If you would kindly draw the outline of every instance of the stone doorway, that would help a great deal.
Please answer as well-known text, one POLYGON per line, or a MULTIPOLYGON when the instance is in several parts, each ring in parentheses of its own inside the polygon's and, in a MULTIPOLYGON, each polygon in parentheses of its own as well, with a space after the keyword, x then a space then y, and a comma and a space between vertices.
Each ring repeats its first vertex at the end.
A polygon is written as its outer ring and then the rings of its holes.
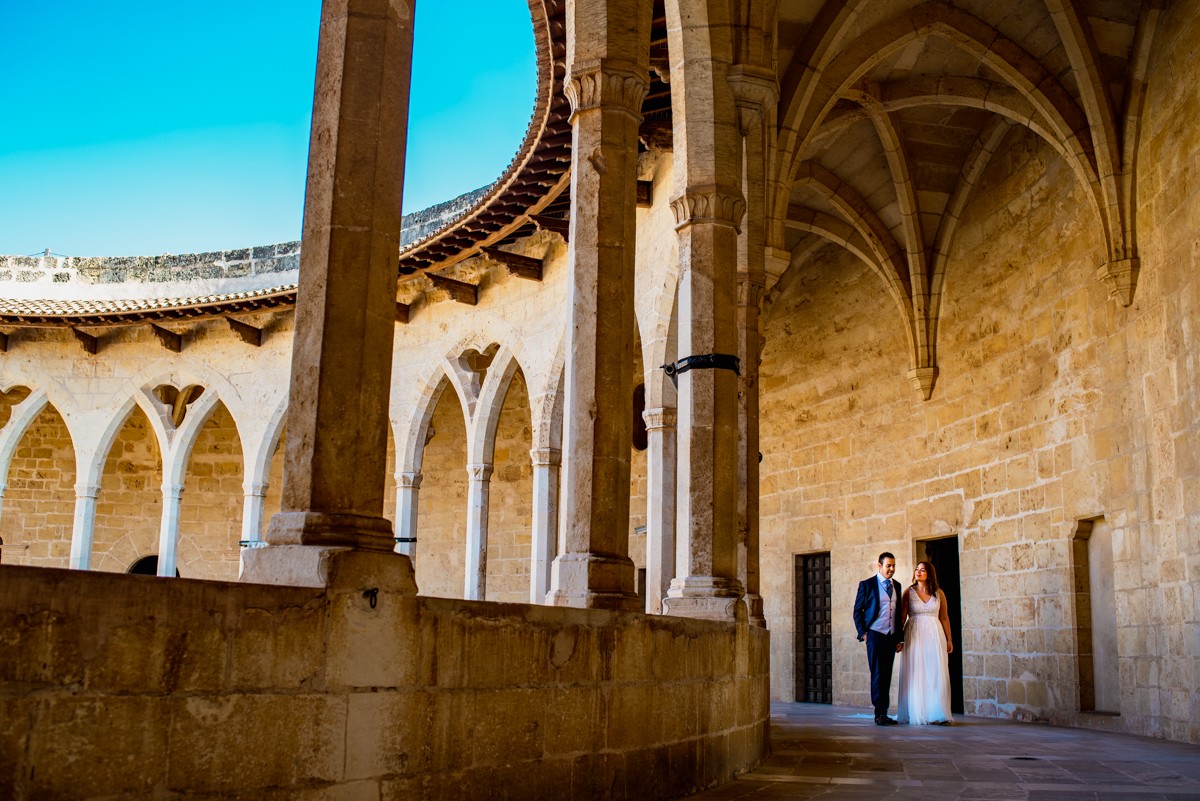
POLYGON ((795 555, 795 699, 802 702, 832 704, 832 640, 830 552, 795 555))
POLYGON ((951 688, 951 709, 954 714, 964 714, 961 596, 961 586, 958 541, 957 535, 935 539, 916 542, 916 561, 929 561, 935 569, 939 586, 946 596, 951 632, 955 649, 949 656, 949 668, 951 688))

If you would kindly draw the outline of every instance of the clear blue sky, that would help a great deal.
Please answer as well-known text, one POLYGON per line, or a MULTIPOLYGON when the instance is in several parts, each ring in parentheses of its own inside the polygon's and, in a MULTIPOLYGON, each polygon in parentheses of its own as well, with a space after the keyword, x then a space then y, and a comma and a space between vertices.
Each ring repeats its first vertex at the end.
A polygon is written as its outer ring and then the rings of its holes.
MULTIPOLYGON (((320 0, 61 0, 4 2, 0 43, 0 254, 29 255, 48 249, 63 255, 146 255, 217 250, 297 239, 300 232, 316 53, 320 0)), ((526 0, 418 0, 404 211, 417 210, 492 182, 503 170, 519 147, 532 111, 536 82, 532 32, 526 0)))

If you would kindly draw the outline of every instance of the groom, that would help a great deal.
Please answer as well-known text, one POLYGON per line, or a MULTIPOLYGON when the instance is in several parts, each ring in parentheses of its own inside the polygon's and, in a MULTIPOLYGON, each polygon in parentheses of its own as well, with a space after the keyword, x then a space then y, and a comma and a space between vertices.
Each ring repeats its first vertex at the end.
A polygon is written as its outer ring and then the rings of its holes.
POLYGON ((876 725, 895 725, 897 721, 887 716, 890 699, 890 688, 895 656, 903 647, 901 627, 900 584, 893 579, 896 564, 894 555, 885 551, 878 558, 879 569, 877 574, 860 582, 853 611, 853 616, 859 641, 866 639, 867 653, 871 676, 871 695, 876 725))

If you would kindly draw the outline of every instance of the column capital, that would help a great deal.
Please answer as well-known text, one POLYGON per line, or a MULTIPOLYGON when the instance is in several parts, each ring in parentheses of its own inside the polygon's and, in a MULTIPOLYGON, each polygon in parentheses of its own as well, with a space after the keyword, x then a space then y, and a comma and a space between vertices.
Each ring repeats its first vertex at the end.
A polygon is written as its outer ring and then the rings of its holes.
POLYGON ((397 485, 402 488, 419 489, 423 479, 423 474, 419 472, 405 471, 396 474, 397 485))
POLYGON ((248 496, 264 497, 270 485, 265 482, 259 482, 245 481, 243 485, 244 494, 248 496))
POLYGON ((493 464, 479 463, 481 464, 471 464, 467 466, 469 478, 474 481, 488 481, 492 475, 493 469, 493 464))
POLYGON ((165 499, 167 497, 176 499, 180 499, 185 488, 183 484, 164 484, 162 486, 162 493, 165 499))
POLYGON ((600 109, 610 109, 625 112, 640 122, 641 118, 641 109, 649 84, 648 73, 638 69, 633 64, 601 60, 571 64, 563 89, 572 107, 572 122, 578 113, 600 109))
POLYGON ((658 407, 654 408, 645 409, 642 414, 647 430, 674 430, 677 420, 677 411, 675 407, 658 407))
POLYGON ((75 484, 74 488, 77 498, 87 497, 93 499, 97 497, 101 488, 99 485, 85 484, 75 484))
POLYGON ((1119 259, 1110 261, 1101 266, 1098 272, 1098 276, 1105 285, 1111 298, 1118 300, 1123 307, 1131 304, 1140 268, 1140 258, 1134 258, 1119 259))
POLYGON ((762 110, 778 104, 779 86, 775 71, 769 68, 743 64, 739 64, 728 68, 727 79, 739 107, 757 107, 762 110))
POLYGON ((746 273, 739 273, 737 284, 737 307, 760 308, 764 294, 765 280, 760 277, 753 277, 746 273))
POLYGON ((561 464, 561 450, 554 448, 533 448, 530 452, 531 459, 534 466, 557 466, 561 464))
POLYGON ((727 191, 720 187, 710 185, 704 186, 688 187, 683 194, 673 199, 670 204, 676 223, 676 231, 697 223, 706 223, 729 226, 740 232, 740 223, 745 213, 746 203, 740 191, 727 191))

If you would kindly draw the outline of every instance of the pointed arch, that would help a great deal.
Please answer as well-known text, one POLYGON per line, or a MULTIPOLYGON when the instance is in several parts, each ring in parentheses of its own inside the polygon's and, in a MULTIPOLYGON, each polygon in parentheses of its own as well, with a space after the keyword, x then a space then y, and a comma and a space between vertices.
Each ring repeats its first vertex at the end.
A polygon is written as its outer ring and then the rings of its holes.
MULTIPOLYGON (((16 449, 30 426, 43 410, 52 405, 45 389, 33 389, 29 396, 14 406, 12 414, 7 424, 0 431, 0 487, 7 485, 9 469, 16 449)), ((10 390, 13 385, 9 385, 4 391, 10 390)))
POLYGON ((475 413, 468 429, 468 463, 489 463, 493 462, 496 430, 499 423, 500 412, 513 377, 522 367, 513 353, 504 347, 500 347, 489 368, 480 391, 475 413))

